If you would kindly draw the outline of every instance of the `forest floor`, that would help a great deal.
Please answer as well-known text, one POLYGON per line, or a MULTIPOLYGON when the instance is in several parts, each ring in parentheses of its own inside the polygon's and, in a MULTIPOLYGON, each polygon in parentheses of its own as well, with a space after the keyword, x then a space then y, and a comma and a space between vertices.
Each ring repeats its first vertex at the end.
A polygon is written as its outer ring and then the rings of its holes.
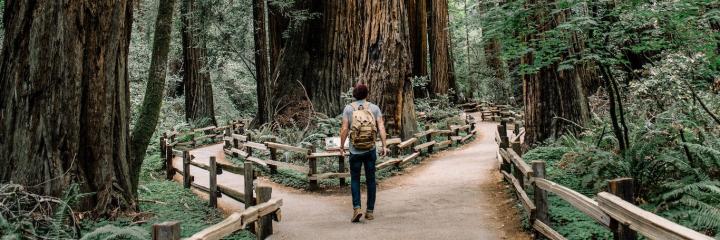
MULTIPOLYGON (((531 239, 521 228, 515 203, 507 192, 498 172, 497 147, 494 141, 495 123, 478 123, 479 135, 476 140, 459 148, 438 153, 422 161, 420 165, 408 167, 403 174, 380 182, 375 210, 375 220, 354 224, 349 222, 352 211, 349 187, 328 189, 321 192, 309 192, 279 185, 263 178, 259 178, 259 184, 273 186, 273 198, 283 198, 283 222, 275 223, 273 239, 531 239)), ((206 162, 209 156, 215 155, 219 161, 226 161, 222 152, 222 145, 214 145, 191 151, 196 157, 195 161, 206 162)), ((218 183, 243 191, 243 176, 226 173, 218 176, 218 183)), ((244 204, 225 198, 218 198, 220 207, 227 212, 244 209, 244 204)), ((207 186, 207 173, 199 169, 190 169, 196 183, 207 186)), ((175 159, 173 165, 181 168, 181 159, 175 159)))

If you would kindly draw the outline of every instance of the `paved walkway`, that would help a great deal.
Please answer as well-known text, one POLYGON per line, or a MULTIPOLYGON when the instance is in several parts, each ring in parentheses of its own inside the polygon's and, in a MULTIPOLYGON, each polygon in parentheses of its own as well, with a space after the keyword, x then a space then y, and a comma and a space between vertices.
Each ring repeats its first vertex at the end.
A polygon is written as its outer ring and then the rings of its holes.
MULTIPOLYGON (((478 123, 478 139, 460 148, 439 153, 425 160, 419 165, 407 168, 403 175, 390 178, 380 182, 375 213, 376 219, 355 224, 348 222, 352 211, 349 189, 336 189, 319 193, 313 193, 281 186, 260 178, 260 184, 272 185, 274 197, 282 198, 284 205, 282 206, 283 220, 275 225, 275 233, 270 239, 476 239, 531 239, 520 228, 513 200, 505 193, 501 178, 497 171, 498 165, 494 135, 496 123, 483 123, 478 123)), ((198 161, 205 161, 211 155, 216 155, 219 161, 225 161, 222 152, 222 145, 215 145, 192 151, 198 161)), ((243 190, 242 176, 225 173, 218 176, 219 184, 243 190)), ((219 204, 226 211, 242 210, 244 204, 220 197, 219 204)), ((194 167, 191 171, 197 184, 206 185, 207 173, 194 167)), ((181 161, 177 160, 173 164, 178 167, 181 161)))

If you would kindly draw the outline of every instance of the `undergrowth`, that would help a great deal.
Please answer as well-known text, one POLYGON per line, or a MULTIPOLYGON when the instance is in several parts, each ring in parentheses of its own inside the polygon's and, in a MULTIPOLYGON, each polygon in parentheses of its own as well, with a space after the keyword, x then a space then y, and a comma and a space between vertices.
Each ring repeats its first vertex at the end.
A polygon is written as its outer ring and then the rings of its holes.
MULTIPOLYGON (((653 122, 631 122, 629 138, 632 144, 624 151, 619 151, 615 147, 618 140, 601 124, 593 126, 578 136, 565 136, 549 142, 526 153, 523 157, 526 161, 543 160, 547 162, 547 178, 593 198, 597 193, 606 189, 607 181, 621 177, 633 177, 636 191, 636 203, 642 208, 714 237, 720 232, 720 171, 720 144, 717 131, 710 123, 697 121, 698 109, 685 109, 686 114, 680 115, 668 112, 659 113, 653 122)), ((550 200, 550 215, 555 228, 562 234, 572 239, 603 239, 610 236, 606 230, 559 198, 551 195, 550 200)))

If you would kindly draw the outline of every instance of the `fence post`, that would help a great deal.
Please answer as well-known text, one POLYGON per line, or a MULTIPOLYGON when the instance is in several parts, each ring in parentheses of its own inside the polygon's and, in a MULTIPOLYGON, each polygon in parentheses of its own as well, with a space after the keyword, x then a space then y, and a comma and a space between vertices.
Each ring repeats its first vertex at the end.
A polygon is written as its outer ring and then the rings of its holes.
MULTIPOLYGON (((431 142, 432 140, 432 133, 426 135, 426 142, 431 142)), ((427 151, 428 155, 432 154, 433 152, 433 147, 432 145, 428 147, 427 151)), ((430 126, 427 126, 426 124, 425 129, 427 131, 431 130, 430 129, 430 126)))
MULTIPOLYGON (((310 171, 309 176, 313 176, 317 174, 317 163, 316 158, 308 158, 309 170, 310 171)), ((315 190, 319 189, 318 182, 318 180, 309 180, 309 189, 311 190, 315 190)), ((314 145, 310 146, 309 154, 315 153, 316 149, 314 145)))
MULTIPOLYGON (((339 163, 339 173, 344 173, 346 172, 345 161, 345 157, 342 155, 338 157, 339 163)), ((347 186, 346 179, 347 178, 342 177, 340 179, 339 177, 340 186, 342 187, 347 186)))
POLYGON ((509 146, 509 139, 507 135, 507 129, 506 122, 503 121, 502 120, 500 125, 498 125, 498 132, 500 136, 501 140, 500 148, 508 148, 509 146))
MULTIPOLYGON (((268 237, 273 234, 272 218, 272 214, 261 217, 257 222, 256 227, 256 233, 257 239, 264 239, 268 237)), ((271 199, 272 193, 272 188, 268 186, 259 186, 256 188, 257 200, 258 204, 262 203, 267 202, 271 199)))
MULTIPOLYGON (((252 148, 246 146, 245 149, 246 153, 247 151, 248 157, 251 156, 252 156, 253 150, 252 148)), ((247 136, 247 140, 248 142, 252 141, 252 135, 248 134, 247 136)))
POLYGON ((225 138, 224 142, 225 144, 224 148, 230 148, 232 143, 232 125, 229 126, 229 127, 224 130, 224 134, 225 138))
POLYGON ((255 205, 255 203, 253 197, 253 178, 254 172, 253 167, 253 163, 249 161, 245 161, 244 164, 244 199, 245 207, 246 209, 250 207, 255 205))
MULTIPOLYGON (((635 197, 633 178, 617 178, 609 181, 608 186, 608 191, 613 194, 630 203, 635 204, 634 197, 635 197)), ((637 239, 637 233, 630 229, 629 225, 622 224, 615 220, 611 218, 610 228, 614 235, 614 239, 619 240, 633 240, 637 239)))
POLYGON ((163 150, 165 150, 167 145, 166 141, 167 137, 167 133, 165 132, 163 132, 161 137, 160 140, 160 157, 162 158, 166 157, 166 152, 163 150))
POLYGON ((245 134, 244 123, 241 122, 237 130, 238 134, 245 134))
POLYGON ((211 156, 209 160, 209 197, 210 207, 215 208, 217 207, 217 169, 216 158, 215 156, 211 156))
MULTIPOLYGON (((508 145, 506 141, 509 139, 507 137, 503 137, 503 133, 504 129, 503 125, 497 125, 498 133, 500 135, 501 143, 499 143, 499 148, 507 150, 508 145)), ((500 170, 504 171, 511 175, 512 171, 512 167, 510 163, 507 162, 511 160, 509 159, 505 159, 501 154, 501 163, 500 170)))
POLYGON ((175 172, 173 165, 173 161, 174 155, 171 146, 166 146, 165 149, 165 155, 166 175, 166 179, 169 180, 173 179, 175 172))
POLYGON ((191 146, 194 147, 198 144, 196 143, 195 138, 195 134, 194 132, 190 135, 191 139, 191 146))
MULTIPOLYGON (((546 191, 540 188, 533 182, 533 193, 534 203, 536 207, 535 220, 542 222, 549 226, 550 226, 549 211, 547 199, 548 195, 546 191)), ((534 175, 534 177, 540 179, 544 179, 545 177, 546 164, 545 161, 532 161, 531 163, 534 175)), ((541 234, 535 231, 535 239, 539 239, 541 234)), ((533 221, 531 221, 529 225, 533 225, 533 221)))
POLYGON ((152 240, 181 240, 180 229, 180 223, 176 221, 166 222, 152 225, 152 240))
POLYGON ((191 183, 190 174, 190 161, 191 161, 189 152, 186 150, 187 151, 183 151, 183 184, 184 188, 190 188, 191 183))
MULTIPOLYGON (((277 161, 277 149, 268 147, 268 149, 270 153, 270 160, 275 161, 277 161)), ((273 174, 277 173, 277 165, 269 165, 270 173, 273 174)), ((272 137, 269 139, 267 139, 271 142, 276 142, 278 138, 272 137)), ((266 145, 267 147, 267 144, 266 145)))
POLYGON ((514 142, 512 143, 511 144, 511 149, 512 149, 520 156, 524 155, 523 154, 522 151, 522 147, 520 143, 521 142, 514 142))
MULTIPOLYGON (((460 136, 460 132, 459 128, 456 128, 454 131, 454 136, 458 137, 460 136)), ((455 142, 456 146, 460 146, 461 144, 461 139, 463 138, 458 138, 455 142)))

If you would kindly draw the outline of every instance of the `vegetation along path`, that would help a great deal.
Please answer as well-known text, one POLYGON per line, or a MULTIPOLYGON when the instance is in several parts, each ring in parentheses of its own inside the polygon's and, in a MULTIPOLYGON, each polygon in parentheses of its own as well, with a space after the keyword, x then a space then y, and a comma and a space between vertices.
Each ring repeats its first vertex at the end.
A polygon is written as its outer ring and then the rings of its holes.
MULTIPOLYGON (((497 169, 498 165, 494 135, 496 123, 479 123, 478 139, 460 148, 440 153, 426 159, 419 165, 406 171, 404 175, 393 177, 380 183, 376 208, 376 219, 355 224, 348 222, 351 211, 351 199, 347 190, 330 193, 311 193, 278 185, 261 178, 261 184, 268 184, 273 186, 273 197, 283 198, 283 220, 277 224, 272 239, 365 239, 530 239, 521 229, 513 206, 513 202, 504 191, 497 169)), ((224 161, 221 145, 214 145, 190 152, 197 157, 195 161, 204 161, 212 155, 216 155, 219 161, 224 161)), ((227 174, 218 176, 218 183, 237 189, 243 189, 243 176, 227 174)), ((226 198, 219 198, 219 204, 225 211, 242 210, 244 205, 226 198)), ((192 171, 197 183, 207 183, 202 179, 207 178, 203 171, 192 171)), ((174 161, 176 167, 180 166, 181 158, 174 161)))

